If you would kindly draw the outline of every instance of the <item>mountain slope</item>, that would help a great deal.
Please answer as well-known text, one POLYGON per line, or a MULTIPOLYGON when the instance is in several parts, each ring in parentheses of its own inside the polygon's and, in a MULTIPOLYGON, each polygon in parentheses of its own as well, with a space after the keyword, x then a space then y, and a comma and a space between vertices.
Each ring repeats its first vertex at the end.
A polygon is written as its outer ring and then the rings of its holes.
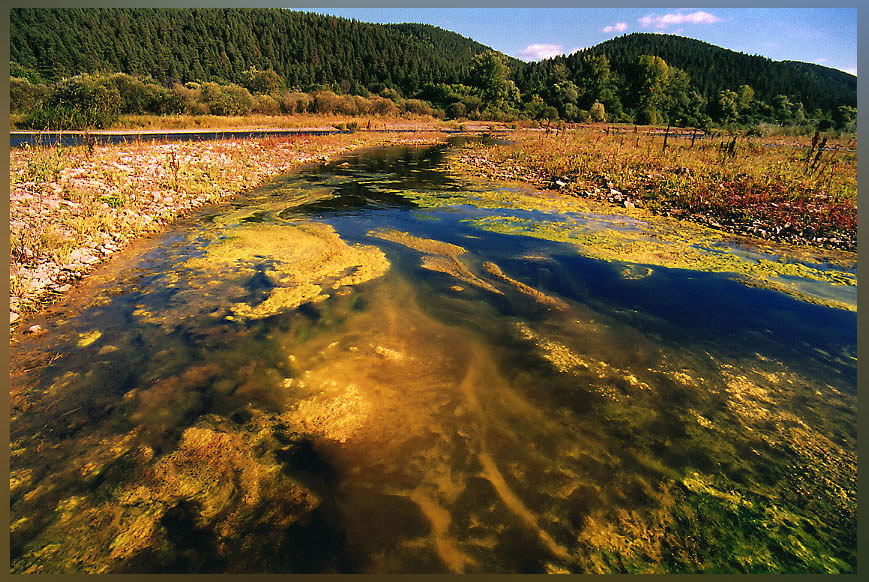
POLYGON ((136 75, 150 75, 158 81, 239 80, 242 72, 252 66, 262 69, 273 68, 292 86, 305 87, 318 83, 343 83, 352 88, 381 82, 410 93, 427 82, 460 82, 467 74, 470 58, 488 48, 465 37, 426 24, 378 25, 329 16, 278 9, 68 9, 56 9, 11 9, 10 14, 10 60, 39 71, 48 81, 85 72, 123 72, 136 75))
POLYGON ((840 105, 856 106, 857 78, 841 71, 813 64, 788 61, 774 61, 764 57, 737 52, 693 39, 673 35, 646 33, 633 33, 612 39, 570 55, 557 57, 536 64, 521 71, 520 89, 528 90, 535 84, 547 79, 547 73, 560 63, 565 65, 571 73, 578 70, 580 61, 587 56, 606 55, 610 62, 612 70, 623 76, 639 55, 652 55, 661 57, 668 65, 674 66, 687 72, 695 88, 711 102, 722 89, 736 90, 741 84, 748 84, 754 89, 756 98, 771 103, 776 95, 785 95, 795 102, 800 100, 809 112, 817 108, 830 110, 840 105))

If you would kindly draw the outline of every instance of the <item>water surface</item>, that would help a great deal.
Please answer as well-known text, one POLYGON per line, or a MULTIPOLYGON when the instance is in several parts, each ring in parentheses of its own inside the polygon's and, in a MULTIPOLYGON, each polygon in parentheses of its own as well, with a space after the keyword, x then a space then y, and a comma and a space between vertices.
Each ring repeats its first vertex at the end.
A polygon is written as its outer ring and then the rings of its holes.
POLYGON ((856 568, 856 260, 851 256, 805 257, 789 249, 721 237, 681 241, 652 219, 591 206, 561 208, 533 189, 463 177, 448 168, 449 147, 375 149, 279 179, 235 201, 203 212, 159 237, 139 243, 40 320, 48 334, 22 338, 12 355, 11 480, 12 570, 18 572, 844 572, 856 568), (708 268, 674 260, 690 254, 727 259, 708 268))

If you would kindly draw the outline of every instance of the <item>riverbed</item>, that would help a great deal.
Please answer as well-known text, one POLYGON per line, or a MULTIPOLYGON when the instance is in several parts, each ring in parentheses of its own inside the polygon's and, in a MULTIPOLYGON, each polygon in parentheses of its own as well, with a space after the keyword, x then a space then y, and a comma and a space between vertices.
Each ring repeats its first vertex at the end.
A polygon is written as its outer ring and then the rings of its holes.
POLYGON ((37 320, 46 333, 20 336, 12 355, 11 470, 11 560, 13 572, 337 572, 346 573, 521 572, 850 572, 856 568, 856 258, 853 254, 809 251, 743 239, 642 214, 461 174, 449 163, 460 141, 448 145, 373 149, 273 180, 242 197, 202 210, 154 238, 133 244, 37 320))

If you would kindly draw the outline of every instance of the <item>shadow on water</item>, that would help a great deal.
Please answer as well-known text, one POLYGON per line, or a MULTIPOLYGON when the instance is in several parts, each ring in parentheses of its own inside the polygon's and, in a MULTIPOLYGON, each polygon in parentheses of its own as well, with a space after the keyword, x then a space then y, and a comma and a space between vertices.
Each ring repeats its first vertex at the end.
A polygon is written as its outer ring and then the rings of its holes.
MULTIPOLYGON (((12 358, 11 460, 12 570, 16 572, 276 573, 579 572, 847 572, 856 561, 856 314, 742 284, 732 275, 586 258, 566 243, 481 230, 472 221, 500 210, 459 203, 427 208, 418 195, 452 197, 471 187, 444 169, 452 146, 377 149, 274 181, 243 199, 210 210, 121 257, 44 316, 45 336, 20 336, 12 358)), ((589 214, 587 224, 614 229, 620 222, 589 214)))

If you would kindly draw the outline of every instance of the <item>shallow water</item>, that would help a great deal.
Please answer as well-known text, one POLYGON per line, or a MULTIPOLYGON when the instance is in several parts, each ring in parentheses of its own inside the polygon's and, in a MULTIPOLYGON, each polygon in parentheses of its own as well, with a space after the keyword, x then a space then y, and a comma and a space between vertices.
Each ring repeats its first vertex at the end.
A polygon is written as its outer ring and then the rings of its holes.
POLYGON ((230 204, 215 207, 126 253, 41 321, 47 335, 21 338, 12 355, 11 490, 13 572, 848 572, 856 568, 856 259, 847 256, 803 257, 784 249, 716 236, 679 242, 655 219, 589 206, 558 208, 532 189, 466 178, 447 169, 448 147, 387 149, 353 154, 347 160, 281 178, 230 204), (736 271, 677 262, 663 248, 724 255, 736 271))

